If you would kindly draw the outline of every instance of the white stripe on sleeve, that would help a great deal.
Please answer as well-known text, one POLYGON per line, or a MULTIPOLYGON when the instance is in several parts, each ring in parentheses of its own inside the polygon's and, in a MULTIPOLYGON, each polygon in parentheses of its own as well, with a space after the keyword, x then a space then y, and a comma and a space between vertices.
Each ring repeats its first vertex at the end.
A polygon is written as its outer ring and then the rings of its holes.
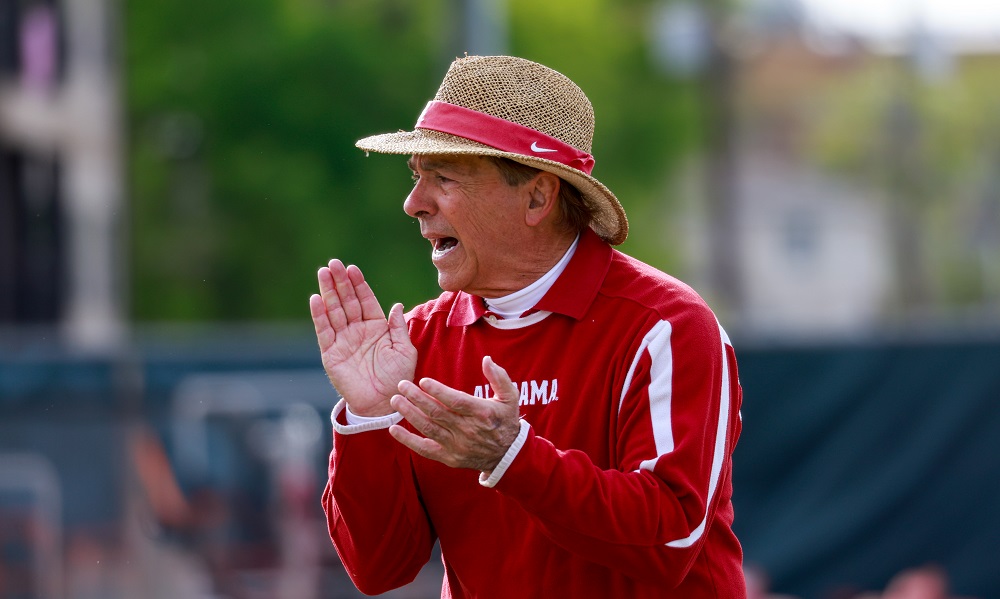
MULTIPOLYGON (((648 351, 651 359, 650 380, 648 391, 651 423, 657 456, 640 463, 639 468, 652 471, 659 458, 674 450, 671 411, 673 372, 673 362, 670 343, 672 329, 669 321, 661 321, 652 327, 643 339, 626 376, 619 402, 619 413, 643 352, 648 351)), ((701 522, 687 537, 668 542, 666 546, 678 548, 691 547, 702 537, 707 523, 708 511, 718 487, 726 449, 726 443, 730 413, 730 394, 731 386, 729 365, 726 347, 731 344, 728 335, 720 325, 722 361, 722 381, 719 400, 719 416, 714 445, 705 514, 701 522)))
MULTIPOLYGON (((670 341, 672 330, 671 324, 667 321, 660 321, 650 329, 644 337, 632 362, 623 387, 619 405, 619 411, 643 353, 648 351, 651 359, 648 395, 652 429, 657 457, 673 451, 674 447, 671 412, 673 365, 670 341)), ((640 469, 651 470, 656 461, 656 458, 640 463, 640 469)))
POLYGON ((706 500, 706 513, 700 524, 688 537, 669 542, 665 545, 670 547, 683 548, 692 546, 703 534, 707 523, 708 511, 717 490, 726 449, 726 442, 730 412, 730 376, 728 358, 726 347, 728 343, 728 336, 720 325, 722 360, 722 382, 719 403, 719 414, 708 493, 706 500))

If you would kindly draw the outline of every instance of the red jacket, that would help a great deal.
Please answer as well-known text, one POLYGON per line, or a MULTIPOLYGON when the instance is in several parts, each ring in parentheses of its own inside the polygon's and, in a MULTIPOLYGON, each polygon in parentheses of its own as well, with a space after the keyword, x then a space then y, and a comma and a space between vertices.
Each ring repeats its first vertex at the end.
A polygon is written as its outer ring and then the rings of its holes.
POLYGON ((531 426, 525 442, 493 488, 481 485, 478 471, 451 468, 420 457, 393 440, 386 431, 391 419, 376 425, 344 426, 342 402, 334 412, 336 432, 323 502, 332 539, 354 583, 367 594, 379 593, 409 583, 428 559, 435 539, 439 539, 446 571, 441 597, 658 597, 739 599, 745 597, 741 548, 732 530, 731 455, 741 429, 739 414, 741 399, 735 356, 724 331, 699 296, 683 283, 615 250, 587 230, 565 271, 528 317, 496 322, 485 317, 482 299, 449 291, 408 313, 410 335, 419 352, 416 380, 426 375, 470 394, 493 395, 480 369, 483 355, 491 355, 521 389, 521 416, 531 426))

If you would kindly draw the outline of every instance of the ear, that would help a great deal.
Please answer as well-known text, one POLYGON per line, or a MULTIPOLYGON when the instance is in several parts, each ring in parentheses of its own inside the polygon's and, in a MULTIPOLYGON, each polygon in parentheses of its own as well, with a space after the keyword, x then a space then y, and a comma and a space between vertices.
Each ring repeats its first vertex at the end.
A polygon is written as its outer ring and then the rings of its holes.
POLYGON ((530 226, 536 226, 545 220, 558 206, 560 186, 562 182, 559 177, 543 170, 531 181, 527 185, 526 189, 530 198, 525 215, 525 223, 530 226))

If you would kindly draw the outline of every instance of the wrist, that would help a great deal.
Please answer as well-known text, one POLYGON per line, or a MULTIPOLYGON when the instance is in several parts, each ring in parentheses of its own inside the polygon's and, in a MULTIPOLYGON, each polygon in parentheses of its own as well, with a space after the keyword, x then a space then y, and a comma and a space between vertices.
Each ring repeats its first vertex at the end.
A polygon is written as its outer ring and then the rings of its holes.
POLYGON ((393 409, 387 405, 385 410, 370 409, 369 411, 361 412, 355 411, 348 403, 346 406, 346 415, 348 419, 357 421, 357 423, 378 420, 398 413, 393 409))
POLYGON ((347 403, 347 411, 351 414, 360 418, 373 419, 384 417, 395 413, 396 411, 387 403, 383 406, 375 408, 369 408, 365 410, 356 410, 347 403))
POLYGON ((334 408, 331 414, 331 421, 335 431, 339 434, 346 435, 385 429, 402 421, 402 415, 397 413, 390 414, 377 417, 363 417, 355 415, 349 410, 346 401, 341 399, 334 408))
POLYGON ((530 430, 530 426, 528 422, 523 419, 519 421, 519 431, 514 441, 498 464, 493 468, 488 471, 482 471, 479 478, 479 482, 482 486, 490 488, 494 487, 499 481, 521 450, 527 440, 530 430))

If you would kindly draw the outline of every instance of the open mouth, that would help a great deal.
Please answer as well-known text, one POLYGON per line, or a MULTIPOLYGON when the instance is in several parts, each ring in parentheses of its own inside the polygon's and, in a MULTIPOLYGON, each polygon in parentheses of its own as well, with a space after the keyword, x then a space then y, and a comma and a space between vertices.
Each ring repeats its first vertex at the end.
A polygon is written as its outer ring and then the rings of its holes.
POLYGON ((458 244, 458 239, 451 237, 445 237, 432 240, 433 246, 433 257, 441 257, 453 250, 458 244))

